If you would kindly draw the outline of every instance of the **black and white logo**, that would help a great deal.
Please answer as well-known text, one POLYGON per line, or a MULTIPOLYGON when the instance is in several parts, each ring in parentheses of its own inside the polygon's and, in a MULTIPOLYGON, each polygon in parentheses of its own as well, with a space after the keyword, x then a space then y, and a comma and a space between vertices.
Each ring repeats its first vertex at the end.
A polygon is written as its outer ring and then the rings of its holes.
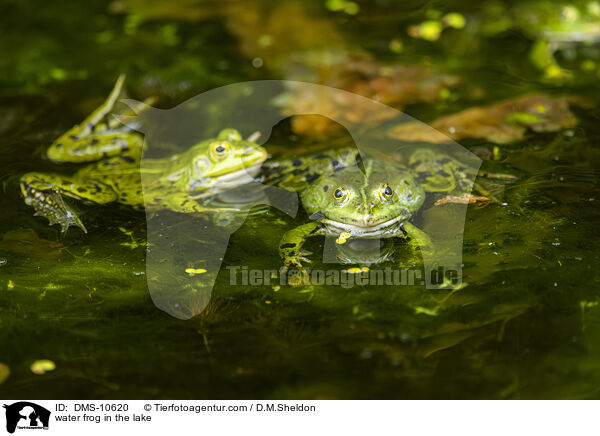
POLYGON ((16 429, 48 429, 50 416, 51 412, 45 408, 34 403, 25 401, 22 401, 7 405, 2 406, 6 409, 6 430, 10 433, 14 433, 16 429))

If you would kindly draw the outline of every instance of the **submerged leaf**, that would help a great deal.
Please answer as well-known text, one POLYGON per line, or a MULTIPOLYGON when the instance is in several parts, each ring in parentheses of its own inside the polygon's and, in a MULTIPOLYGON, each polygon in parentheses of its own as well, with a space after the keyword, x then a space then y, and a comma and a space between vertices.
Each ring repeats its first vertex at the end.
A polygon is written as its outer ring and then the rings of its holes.
POLYGON ((570 96, 556 97, 540 94, 528 94, 487 106, 475 107, 467 109, 452 115, 442 117, 435 120, 430 124, 437 132, 425 127, 422 123, 417 122, 403 124, 392 129, 387 133, 391 137, 407 141, 420 141, 432 143, 443 143, 466 138, 478 138, 501 144, 522 140, 528 129, 537 132, 554 132, 567 128, 572 128, 578 124, 578 120, 569 109, 569 105, 575 105, 587 108, 592 107, 593 103, 584 98, 570 96))
MULTIPOLYGON (((309 81, 350 92, 396 108, 401 108, 408 104, 420 102, 431 102, 439 100, 444 92, 458 85, 461 81, 460 77, 435 73, 432 69, 417 65, 385 65, 363 54, 338 53, 329 55, 325 60, 318 57, 312 61, 305 58, 301 59, 303 69, 308 65, 314 73, 313 77, 294 74, 293 70, 287 77, 291 79, 309 81)), ((280 99, 285 105, 284 111, 291 115, 300 113, 309 114, 327 114, 340 122, 378 123, 396 115, 393 111, 374 111, 372 105, 365 105, 361 99, 346 98, 342 95, 332 100, 330 91, 315 95, 312 90, 305 87, 292 88, 284 98, 280 99)), ((342 130, 341 125, 321 115, 292 116, 292 128, 296 133, 315 138, 324 138, 342 130)))
POLYGON ((0 244, 0 250, 4 250, 13 253, 33 256, 49 260, 53 260, 57 259, 61 256, 64 246, 58 242, 41 239, 33 229, 28 228, 26 229, 18 229, 9 231, 3 235, 0 244))

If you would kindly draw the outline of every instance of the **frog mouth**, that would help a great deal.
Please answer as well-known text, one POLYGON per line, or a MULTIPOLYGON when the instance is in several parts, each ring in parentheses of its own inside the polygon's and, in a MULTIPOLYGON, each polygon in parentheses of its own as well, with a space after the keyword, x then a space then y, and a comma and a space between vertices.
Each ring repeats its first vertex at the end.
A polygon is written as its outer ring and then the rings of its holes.
POLYGON ((253 180, 258 174, 263 163, 265 159, 262 159, 250 165, 242 167, 241 169, 222 175, 217 175, 210 177, 215 180, 216 180, 220 183, 233 184, 237 184, 246 183, 253 180))
POLYGON ((380 236, 387 233, 389 230, 391 234, 398 227, 409 217, 404 213, 392 219, 376 223, 371 223, 367 221, 358 221, 354 223, 346 223, 337 221, 327 218, 323 218, 319 221, 326 225, 327 229, 332 231, 334 233, 349 232, 352 236, 360 236, 364 237, 373 236, 380 236))
POLYGON ((260 171, 264 159, 250 165, 242 168, 236 171, 228 173, 224 175, 215 175, 202 180, 198 185, 207 189, 202 189, 197 194, 188 196, 191 199, 196 200, 210 196, 217 192, 223 191, 241 186, 253 182, 260 171))

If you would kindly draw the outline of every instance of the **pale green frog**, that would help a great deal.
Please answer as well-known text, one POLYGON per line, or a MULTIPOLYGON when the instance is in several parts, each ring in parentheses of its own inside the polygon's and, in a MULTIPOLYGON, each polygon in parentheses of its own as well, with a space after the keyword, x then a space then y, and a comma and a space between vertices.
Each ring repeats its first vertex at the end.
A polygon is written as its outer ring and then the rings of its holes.
POLYGON ((64 233, 73 224, 87 232, 76 212, 64 201, 64 197, 94 204, 104 204, 116 202, 137 208, 156 209, 167 209, 177 212, 188 213, 214 211, 213 207, 206 204, 206 199, 216 194, 251 181, 258 173, 267 156, 266 150, 252 141, 243 140, 239 132, 233 129, 224 129, 214 138, 197 143, 186 151, 166 158, 145 159, 143 167, 145 187, 143 191, 140 169, 140 162, 144 140, 142 135, 121 124, 117 118, 106 121, 121 92, 124 79, 121 75, 106 102, 84 120, 54 141, 47 151, 47 157, 54 162, 96 162, 80 169, 72 175, 31 172, 21 176, 21 190, 27 204, 34 207, 36 214, 48 218, 51 224, 59 223, 64 233))

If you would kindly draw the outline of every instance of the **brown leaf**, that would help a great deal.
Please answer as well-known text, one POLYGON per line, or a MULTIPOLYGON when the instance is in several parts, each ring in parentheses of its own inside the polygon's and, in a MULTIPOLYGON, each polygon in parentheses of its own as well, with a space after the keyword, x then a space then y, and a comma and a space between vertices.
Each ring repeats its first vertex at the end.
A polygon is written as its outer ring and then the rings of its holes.
POLYGON ((433 204, 436 206, 450 203, 461 204, 472 204, 478 201, 489 201, 491 200, 487 197, 474 195, 466 193, 459 196, 448 195, 438 200, 433 204))
POLYGON ((33 256, 50 260, 56 259, 60 257, 64 246, 59 242, 40 239, 36 232, 32 229, 20 229, 12 230, 4 234, 0 243, 0 249, 13 253, 33 256))
POLYGON ((437 135, 421 123, 409 123, 398 126, 388 132, 389 137, 410 141, 420 141, 432 143, 440 143, 467 138, 479 138, 500 144, 522 140, 528 129, 537 132, 554 132, 562 129, 574 127, 578 124, 578 120, 569 109, 569 105, 575 105, 587 108, 592 107, 593 103, 587 99, 572 96, 554 97, 542 94, 529 94, 500 102, 493 105, 469 108, 458 113, 436 119, 430 125, 441 133, 437 135))

